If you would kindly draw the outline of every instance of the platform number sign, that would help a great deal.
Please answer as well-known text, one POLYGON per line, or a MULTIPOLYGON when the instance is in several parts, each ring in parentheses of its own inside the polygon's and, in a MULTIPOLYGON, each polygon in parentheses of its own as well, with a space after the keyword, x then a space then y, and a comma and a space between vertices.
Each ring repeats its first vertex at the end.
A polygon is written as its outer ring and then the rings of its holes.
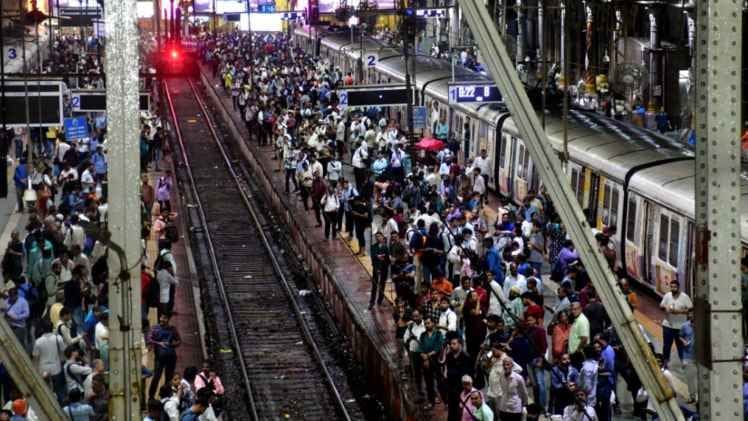
POLYGON ((342 91, 338 91, 339 106, 341 110, 347 108, 348 104, 348 92, 345 90, 340 90, 342 91))
POLYGON ((73 111, 77 111, 80 110, 81 103, 81 99, 80 95, 73 95, 71 98, 71 107, 73 111))
POLYGON ((366 56, 366 63, 367 67, 374 67, 378 64, 379 58, 378 54, 376 53, 368 53, 366 56))
POLYGON ((16 48, 14 47, 8 47, 6 50, 6 56, 9 60, 13 60, 17 58, 18 56, 18 52, 16 48))

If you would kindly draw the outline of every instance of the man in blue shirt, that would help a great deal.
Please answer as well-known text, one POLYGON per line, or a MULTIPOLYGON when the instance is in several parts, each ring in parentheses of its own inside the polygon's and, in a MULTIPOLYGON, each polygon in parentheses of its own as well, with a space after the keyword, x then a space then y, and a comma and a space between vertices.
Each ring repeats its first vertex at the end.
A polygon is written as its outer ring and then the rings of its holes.
POLYGON ((24 209, 24 205, 23 196, 25 190, 28 186, 28 173, 24 158, 23 160, 22 158, 19 163, 15 169, 14 176, 14 181, 16 193, 17 203, 17 212, 23 213, 24 209))
POLYGON ((695 334, 693 326, 693 312, 688 313, 687 320, 681 327, 678 340, 682 343, 684 349, 681 360, 688 386, 689 392, 689 399, 688 403, 692 404, 696 403, 697 397, 697 369, 695 359, 695 334))
POLYGON ((615 351, 609 343, 609 335, 605 332, 597 336, 595 347, 600 349, 600 359, 598 363, 597 405, 596 407, 599 419, 602 421, 611 419, 611 407, 610 400, 612 392, 615 390, 616 384, 615 359, 615 351))
POLYGON ((70 421, 89 421, 91 417, 95 415, 94 411, 91 405, 81 401, 83 397, 83 393, 79 388, 74 388, 69 393, 69 404, 63 408, 63 412, 68 416, 70 421))
POLYGON ((8 291, 7 298, 0 308, 0 312, 4 313, 5 318, 24 349, 29 350, 28 339, 27 321, 30 315, 30 311, 28 303, 24 298, 19 295, 18 289, 14 287, 8 291))
POLYGON ((91 155, 91 160, 94 166, 96 179, 99 182, 103 180, 107 172, 108 168, 108 163, 105 155, 103 149, 103 145, 99 144, 96 148, 95 152, 91 155))
POLYGON ((491 237, 484 239, 485 257, 486 263, 489 270, 494 276, 494 280, 503 286, 504 282, 505 274, 502 264, 502 260, 497 249, 495 248, 493 239, 491 237))
POLYGON ((571 364, 571 359, 569 353, 564 353, 561 357, 557 364, 552 367, 551 372, 551 399, 552 403, 550 409, 552 414, 559 415, 563 413, 565 407, 574 403, 574 398, 573 393, 569 385, 577 382, 579 372, 571 364))

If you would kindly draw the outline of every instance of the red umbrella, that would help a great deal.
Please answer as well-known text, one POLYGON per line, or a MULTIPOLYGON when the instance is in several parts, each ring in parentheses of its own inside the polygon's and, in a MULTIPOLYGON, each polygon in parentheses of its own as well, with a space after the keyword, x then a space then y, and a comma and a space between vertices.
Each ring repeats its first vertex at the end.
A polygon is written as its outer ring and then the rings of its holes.
POLYGON ((445 143, 440 140, 432 138, 423 138, 415 145, 417 148, 433 152, 437 152, 441 150, 445 147, 445 143))

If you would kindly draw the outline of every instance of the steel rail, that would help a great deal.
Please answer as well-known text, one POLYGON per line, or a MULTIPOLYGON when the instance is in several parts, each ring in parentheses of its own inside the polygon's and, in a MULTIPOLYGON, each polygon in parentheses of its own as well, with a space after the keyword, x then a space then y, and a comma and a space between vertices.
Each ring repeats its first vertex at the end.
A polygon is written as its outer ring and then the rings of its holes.
MULTIPOLYGON (((237 173, 225 147, 221 141, 206 105, 192 80, 188 80, 190 87, 199 106, 214 141, 224 160, 226 168, 235 182, 244 204, 249 213, 272 264, 274 270, 290 302, 304 337, 323 373, 325 381, 333 397, 339 412, 346 421, 351 421, 351 417, 339 392, 332 376, 311 333, 310 329, 283 271, 264 229, 259 217, 259 212, 248 196, 237 173)), ((182 148, 183 155, 187 155, 184 147, 182 148)), ((188 158, 185 158, 185 163, 189 162, 188 158)), ((206 234, 210 239, 210 232, 206 234)))
POLYGON ((217 259, 217 255, 208 227, 207 220, 194 177, 189 163, 182 135, 182 131, 176 114, 174 105, 168 85, 167 81, 163 80, 163 87, 169 108, 177 139, 179 143, 182 157, 185 164, 187 174, 196 204, 201 224, 205 229, 206 240, 212 267, 217 280, 218 291, 226 309, 226 314, 228 321, 228 326, 233 344, 239 361, 242 377, 246 388, 246 393, 249 400, 250 412, 253 420, 259 420, 256 405, 253 394, 252 384, 249 377, 248 370, 243 354, 236 328, 236 324, 232 315, 227 294, 225 289, 222 274, 217 259))

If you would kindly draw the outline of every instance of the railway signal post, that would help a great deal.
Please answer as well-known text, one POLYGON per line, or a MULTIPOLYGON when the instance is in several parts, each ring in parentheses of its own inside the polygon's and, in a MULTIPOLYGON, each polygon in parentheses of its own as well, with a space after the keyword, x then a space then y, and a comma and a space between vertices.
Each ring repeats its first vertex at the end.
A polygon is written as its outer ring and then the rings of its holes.
POLYGON ((535 111, 532 106, 494 23, 485 6, 472 0, 460 0, 459 4, 478 44, 485 53, 486 64, 516 121, 541 177, 546 184, 547 190, 571 237, 578 246, 579 253, 618 333, 643 384, 648 391, 661 420, 683 420, 682 414, 672 388, 659 370, 652 353, 644 339, 622 293, 617 286, 617 281, 598 249, 590 227, 586 222, 581 208, 564 176, 560 160, 552 149, 535 111))
POLYGON ((740 156, 741 114, 741 64, 743 3, 739 2, 700 0, 696 3, 696 94, 695 125, 697 137, 696 146, 696 262, 694 296, 700 420, 743 419, 743 351, 740 261, 741 165, 740 156))
POLYGON ((108 229, 111 235, 108 257, 110 320, 109 388, 111 395, 109 410, 110 419, 114 421, 141 420, 140 406, 141 366, 140 269, 141 258, 139 180, 140 166, 139 153, 138 32, 137 27, 136 0, 107 0, 105 4, 107 37, 105 70, 107 77, 107 105, 108 145, 110 153, 110 161, 108 174, 110 203, 108 214, 108 229))

